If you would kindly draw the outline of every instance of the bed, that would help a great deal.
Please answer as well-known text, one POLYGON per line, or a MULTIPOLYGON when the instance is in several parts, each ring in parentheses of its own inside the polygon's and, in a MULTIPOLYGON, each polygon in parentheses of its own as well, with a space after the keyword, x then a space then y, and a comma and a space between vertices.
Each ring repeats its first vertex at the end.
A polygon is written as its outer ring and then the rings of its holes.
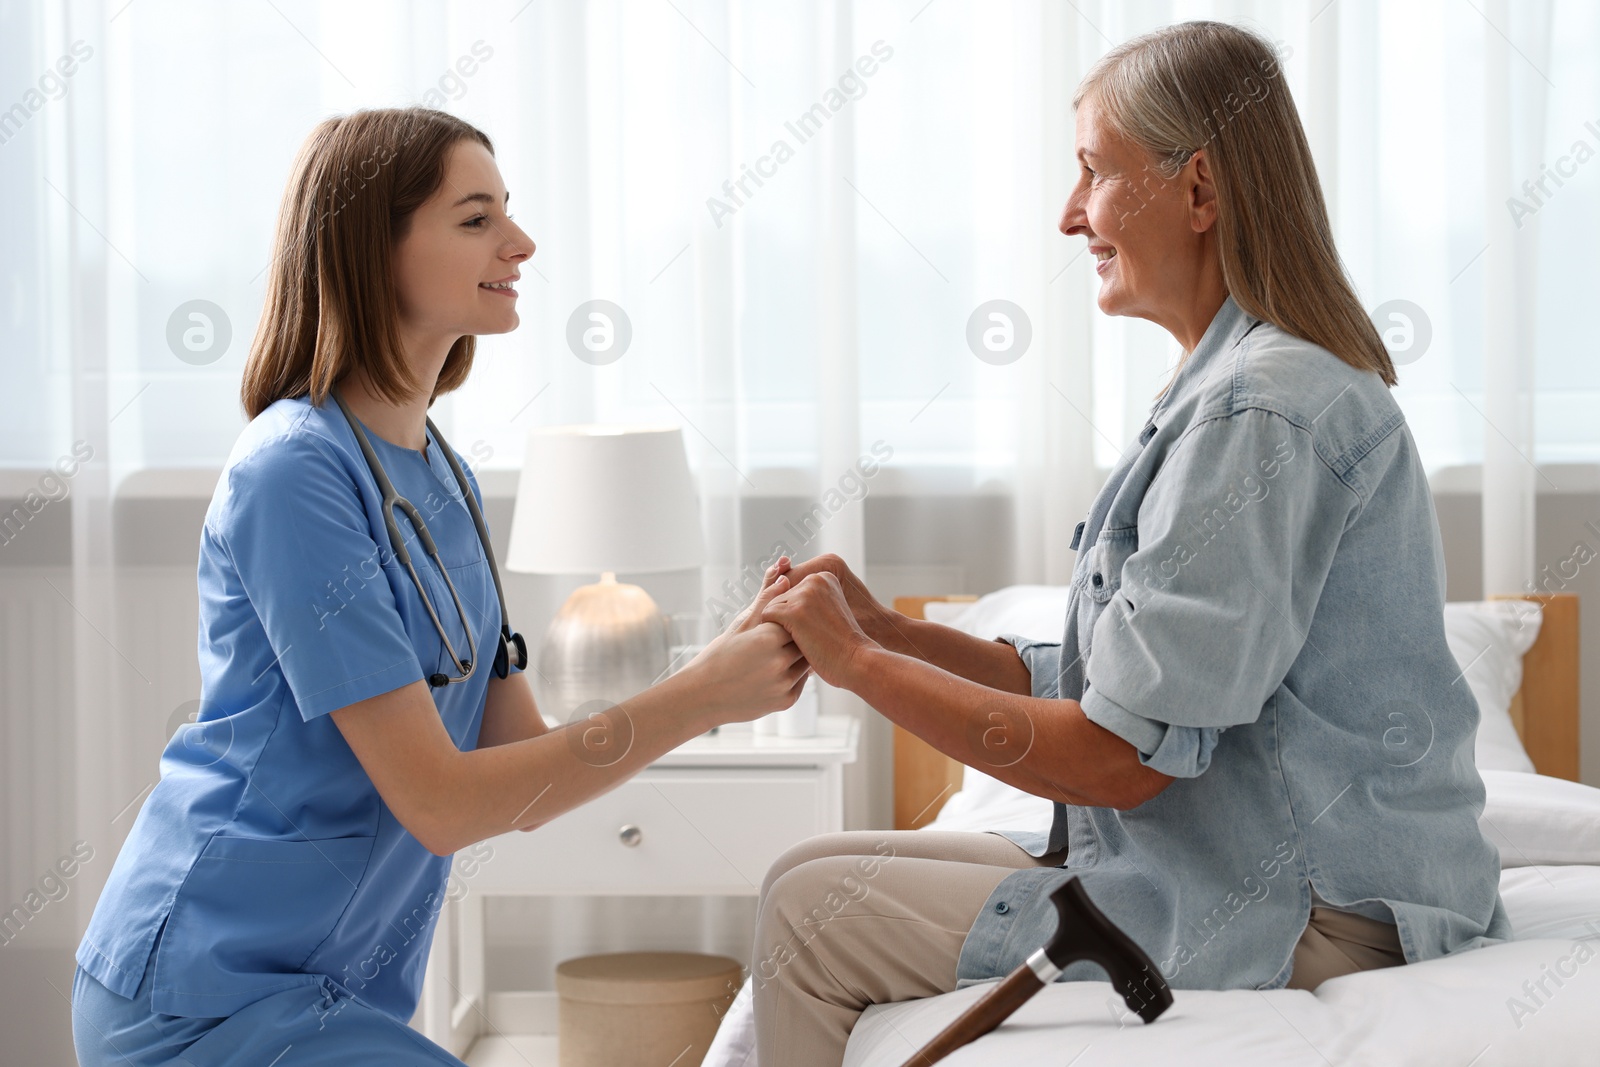
MULTIPOLYGON (((1578 783, 1578 599, 1570 593, 1446 606, 1450 646, 1482 710, 1476 756, 1488 797, 1480 828, 1502 855, 1501 894, 1516 933, 1512 942, 1408 966, 1350 975, 1323 983, 1315 990, 1175 990, 1175 1006, 1149 1027, 1125 1010, 1107 982, 1057 982, 1045 989, 997 1030, 941 1062, 955 1066, 1029 1063, 1095 1065, 1183 1062, 1187 1065, 1294 1064, 1600 1064, 1600 791, 1578 783)), ((896 829, 981 830, 1048 827, 1051 805, 955 762, 896 726, 894 735, 896 829)), ((989 637, 1005 632, 1058 640, 1067 597, 1064 587, 1017 586, 982 597, 897 598, 895 610, 989 637)), ((851 1034, 845 1067, 900 1067, 918 1048, 991 987, 986 983, 928 999, 869 1007, 851 1034)), ((705 1061, 707 1067, 752 1067, 748 989, 742 992, 705 1061)))

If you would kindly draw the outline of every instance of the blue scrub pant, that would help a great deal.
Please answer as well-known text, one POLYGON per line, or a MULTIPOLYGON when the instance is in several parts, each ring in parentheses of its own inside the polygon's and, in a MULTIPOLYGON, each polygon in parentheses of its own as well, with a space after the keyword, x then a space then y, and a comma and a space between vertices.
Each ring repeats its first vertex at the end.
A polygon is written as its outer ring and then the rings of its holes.
POLYGON ((153 949, 139 987, 132 1000, 116 995, 78 966, 72 992, 74 1042, 80 1067, 154 1067, 159 1064, 180 1067, 314 1067, 356 1064, 465 1067, 459 1060, 405 1024, 383 1014, 323 977, 321 982, 270 995, 224 1018, 195 1018, 155 1013, 150 1006, 152 976, 156 954, 153 949))

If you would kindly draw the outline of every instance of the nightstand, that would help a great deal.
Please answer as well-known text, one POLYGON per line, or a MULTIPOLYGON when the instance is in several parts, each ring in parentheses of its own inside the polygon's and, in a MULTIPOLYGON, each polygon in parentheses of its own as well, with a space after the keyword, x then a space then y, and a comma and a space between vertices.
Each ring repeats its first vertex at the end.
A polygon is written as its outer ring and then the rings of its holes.
MULTIPOLYGON (((791 845, 814 835, 842 830, 843 766, 856 760, 860 721, 850 716, 821 716, 815 737, 789 738, 727 729, 701 736, 668 753, 618 787, 528 833, 506 833, 457 855, 452 886, 459 899, 442 909, 435 932, 422 999, 412 1025, 457 1056, 463 1055, 491 1013, 484 977, 484 901, 488 895, 756 896, 769 865, 791 845)), ((554 1021, 554 993, 508 994, 524 1002, 518 1014, 554 1021)))

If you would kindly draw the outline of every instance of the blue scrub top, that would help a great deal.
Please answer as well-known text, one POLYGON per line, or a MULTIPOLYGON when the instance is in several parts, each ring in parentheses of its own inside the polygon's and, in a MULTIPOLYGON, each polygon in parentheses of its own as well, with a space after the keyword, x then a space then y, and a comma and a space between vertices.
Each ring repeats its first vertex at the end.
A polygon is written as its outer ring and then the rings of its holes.
MULTIPOLYGON (((198 569, 201 708, 198 724, 182 726, 161 755, 160 775, 114 865, 75 959, 115 994, 134 996, 161 924, 167 922, 153 970, 152 1010, 176 1016, 221 1017, 278 991, 317 984, 322 975, 399 1021, 413 1016, 451 859, 431 854, 396 820, 327 712, 440 673, 457 674, 405 568, 393 559, 376 484, 336 402, 315 406, 305 397, 277 401, 248 424, 227 461, 203 525, 198 569)), ((391 444, 368 429, 368 436, 396 489, 420 509, 473 625, 479 666, 469 681, 432 690, 443 724, 460 750, 475 749, 501 621, 492 576, 457 482, 435 439, 424 453, 391 444)), ((398 526, 455 649, 469 648, 450 594, 402 515, 398 526)))

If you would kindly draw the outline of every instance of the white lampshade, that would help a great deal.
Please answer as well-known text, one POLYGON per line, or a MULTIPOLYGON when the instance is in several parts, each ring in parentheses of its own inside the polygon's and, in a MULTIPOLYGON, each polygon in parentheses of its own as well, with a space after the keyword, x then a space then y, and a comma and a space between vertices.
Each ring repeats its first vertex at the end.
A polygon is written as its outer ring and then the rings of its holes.
POLYGON ((511 571, 556 574, 642 573, 692 568, 702 565, 704 554, 697 496, 680 428, 589 425, 531 430, 514 508, 506 565, 511 571))

